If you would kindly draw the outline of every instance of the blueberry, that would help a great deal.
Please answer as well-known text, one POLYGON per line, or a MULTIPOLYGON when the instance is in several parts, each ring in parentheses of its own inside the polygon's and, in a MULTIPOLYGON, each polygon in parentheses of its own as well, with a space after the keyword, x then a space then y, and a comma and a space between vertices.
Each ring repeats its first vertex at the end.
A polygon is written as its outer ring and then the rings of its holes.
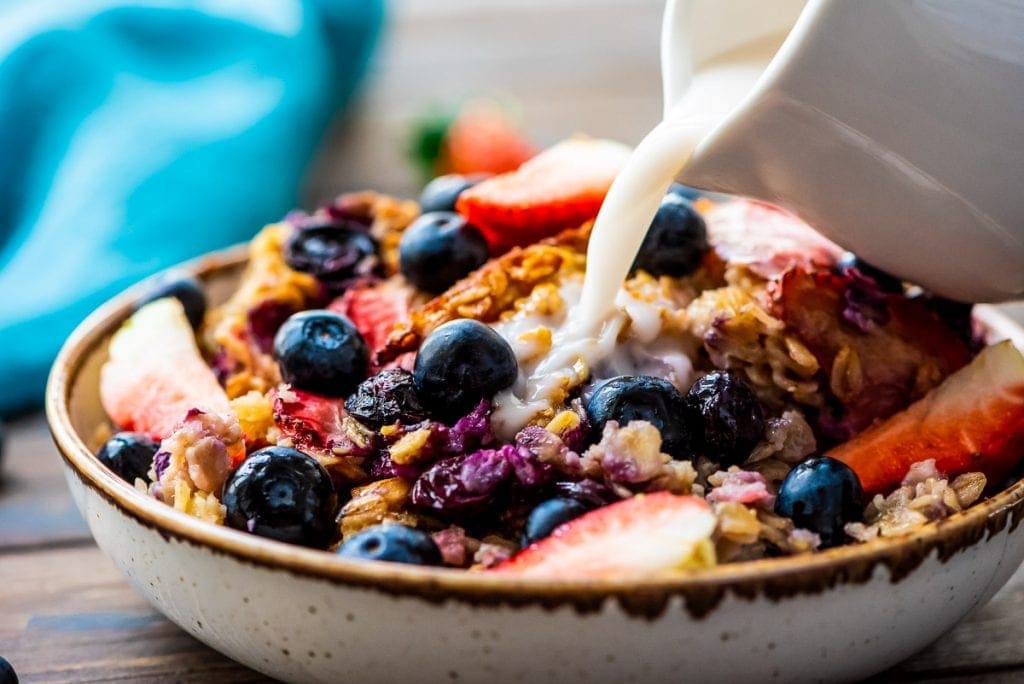
POLYGON ((229 526, 260 536, 285 542, 320 548, 326 546, 333 537, 337 498, 335 490, 327 471, 311 456, 290 447, 272 446, 254 452, 235 471, 225 485, 222 498, 226 511, 226 522, 229 526))
POLYGON ((344 224, 325 224, 296 228, 286 242, 284 248, 285 261, 292 269, 310 274, 322 281, 336 283, 366 273, 368 260, 376 254, 376 245, 361 226, 352 226, 344 224))
POLYGON ((416 357, 413 373, 418 394, 429 412, 435 417, 444 421, 454 420, 468 413, 482 400, 491 398, 498 392, 510 386, 518 376, 518 364, 510 345, 496 332, 487 325, 471 319, 459 319, 440 326, 425 339, 416 357))
POLYGON ((635 419, 650 422, 660 431, 662 439, 662 451, 677 459, 690 458, 693 445, 694 426, 692 417, 682 394, 669 381, 649 376, 618 376, 601 384, 592 394, 586 408, 587 416, 595 435, 600 435, 606 423, 613 420, 624 426, 635 419))
POLYGON ((705 253, 709 248, 705 221, 688 200, 676 194, 665 195, 648 231, 632 267, 642 269, 655 276, 665 275, 678 277, 690 274, 699 266, 705 253))
POLYGON ((442 558, 439 548, 429 534, 408 526, 397 524, 382 524, 362 530, 345 541, 337 552, 340 557, 356 559, 386 561, 422 565, 441 565, 442 558))
POLYGON ((723 465, 737 465, 746 460, 752 450, 763 438, 765 427, 764 409, 750 386, 730 372, 715 370, 697 380, 687 393, 686 400, 694 413, 698 417, 701 449, 705 456, 723 465))
POLYGON ((457 174, 450 174, 437 177, 432 180, 423 188, 419 200, 420 209, 423 214, 441 211, 454 211, 457 198, 464 191, 480 182, 484 176, 465 176, 457 174))
POLYGON ((17 675, 11 663, 4 657, 0 656, 0 684, 18 684, 19 680, 17 675))
POLYGON ((362 382, 345 402, 346 411, 364 424, 375 429, 398 422, 405 424, 412 424, 424 420, 427 416, 418 397, 412 374, 402 368, 385 369, 362 382))
POLYGON ((400 271, 415 287, 437 295, 486 262, 488 258, 487 243, 482 234, 459 214, 452 212, 435 212, 421 215, 404 231, 399 244, 400 271))
POLYGON ((587 507, 575 499, 567 498, 554 498, 540 504, 532 510, 527 519, 522 537, 521 544, 525 547, 550 535, 559 526, 581 516, 588 511, 587 507))
POLYGON ((152 465, 154 457, 159 449, 159 444, 144 434, 129 432, 121 432, 114 435, 102 446, 97 454, 97 459, 124 480, 134 484, 136 477, 148 481, 148 473, 152 465))
POLYGON ((672 183, 668 190, 668 194, 678 196, 690 202, 692 202, 704 196, 704 192, 699 189, 678 183, 672 183))
POLYGON ((363 338, 352 322, 342 315, 326 310, 309 310, 292 315, 281 326, 274 339, 273 352, 279 364, 283 380, 297 389, 334 397, 347 396, 366 376, 369 359, 369 350, 363 338))
POLYGON ((837 263, 836 268, 841 274, 851 269, 855 269, 862 275, 872 279, 882 292, 903 293, 903 284, 899 279, 866 262, 861 260, 851 252, 845 252, 837 263))
POLYGON ((858 477, 846 464, 827 456, 809 459, 795 466, 787 475, 781 484, 775 504, 775 512, 779 515, 790 518, 797 527, 811 530, 820 536, 823 549, 841 544, 845 541, 844 525, 848 522, 860 520, 863 513, 863 491, 858 477))
POLYGON ((137 310, 147 304, 162 298, 173 297, 179 300, 183 306, 187 318, 194 329, 198 329, 201 325, 207 309, 207 299, 201 284, 197 278, 184 271, 168 271, 155 279, 151 288, 135 304, 133 310, 137 310))

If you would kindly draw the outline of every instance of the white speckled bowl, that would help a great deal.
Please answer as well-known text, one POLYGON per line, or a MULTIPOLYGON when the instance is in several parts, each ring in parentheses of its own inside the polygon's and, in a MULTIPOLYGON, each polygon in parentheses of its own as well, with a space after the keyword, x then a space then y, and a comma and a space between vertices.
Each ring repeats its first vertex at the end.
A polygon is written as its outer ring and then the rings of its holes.
MULTIPOLYGON (((930 643, 1003 586, 1024 557, 1024 481, 1020 481, 982 503, 907 538, 838 548, 809 556, 764 560, 696 571, 678 579, 591 582, 519 581, 454 570, 350 562, 322 552, 279 543, 195 520, 133 489, 100 464, 85 444, 107 419, 98 401, 98 376, 109 336, 127 316, 138 287, 102 307, 72 334, 55 364, 48 387, 47 410, 54 439, 63 456, 67 482, 98 543, 153 605, 193 636, 238 661, 274 677, 297 682, 358 680, 364 682, 493 681, 777 681, 851 680, 884 670, 930 643)), ((244 258, 236 251, 194 263, 216 302, 234 282, 244 258)), ((994 337, 1024 338, 1024 329, 992 309, 980 306, 978 316, 994 337)))

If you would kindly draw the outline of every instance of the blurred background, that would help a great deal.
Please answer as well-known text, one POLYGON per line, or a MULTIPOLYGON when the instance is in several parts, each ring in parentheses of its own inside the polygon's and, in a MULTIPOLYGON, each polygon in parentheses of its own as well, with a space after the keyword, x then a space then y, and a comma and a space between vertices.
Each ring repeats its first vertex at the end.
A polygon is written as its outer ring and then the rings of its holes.
POLYGON ((485 114, 464 127, 457 153, 470 165, 481 139, 507 136, 508 146, 542 147, 577 131, 635 143, 660 115, 659 38, 661 0, 301 0, 10 0, 0 5, 0 294, 0 386, 0 416, 38 407, 50 360, 74 326, 102 301, 153 272, 209 250, 242 241, 295 206, 309 209, 343 191, 369 188, 414 198, 426 176, 446 167, 439 146, 447 128, 469 111, 485 114))
POLYGON ((348 115, 332 126, 307 181, 303 200, 307 205, 321 201, 342 190, 368 187, 404 195, 418 193, 420 179, 404 153, 408 138, 424 115, 438 109, 444 110, 473 97, 490 97, 505 105, 528 139, 543 147, 578 131, 635 145, 661 115, 661 90, 658 45, 664 0, 394 0, 388 4, 390 18, 364 87, 348 115))

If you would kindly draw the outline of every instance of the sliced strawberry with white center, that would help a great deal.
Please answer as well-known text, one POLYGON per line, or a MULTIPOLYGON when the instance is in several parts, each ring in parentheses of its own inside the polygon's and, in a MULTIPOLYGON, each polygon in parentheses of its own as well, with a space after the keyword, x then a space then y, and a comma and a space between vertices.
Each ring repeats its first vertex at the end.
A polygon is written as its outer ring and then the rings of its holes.
POLYGON ((629 147, 613 141, 579 138, 565 141, 547 149, 512 172, 494 176, 463 192, 457 202, 457 210, 483 233, 494 252, 535 242, 570 227, 576 227, 596 216, 612 182, 625 165, 631 152, 629 147))
POLYGON ((221 414, 231 412, 228 399, 213 372, 203 359, 196 344, 193 332, 180 302, 172 298, 164 298, 143 306, 112 336, 109 347, 109 358, 101 370, 100 385, 100 400, 107 413, 116 425, 123 430, 143 432, 158 440, 169 436, 192 409, 221 414))
POLYGON ((701 498, 661 492, 636 496, 593 511, 560 526, 548 537, 528 547, 490 571, 509 576, 563 579, 598 579, 658 575, 714 564, 714 552, 710 538, 716 526, 716 519, 708 504, 701 498))
POLYGON ((349 318, 360 332, 370 349, 371 359, 375 358, 377 352, 384 348, 388 337, 397 322, 406 318, 409 314, 413 294, 411 289, 393 278, 382 282, 359 284, 349 288, 343 295, 331 302, 328 308, 349 318))
POLYGON ((831 268, 843 254, 843 250, 795 216, 775 206, 748 200, 736 200, 720 203, 699 202, 699 206, 707 223, 709 240, 720 257, 729 263, 746 265, 750 270, 764 278, 771 279, 794 267, 810 271, 831 268))
POLYGON ((968 365, 947 378, 943 383, 905 410, 830 451, 829 455, 846 463, 856 472, 866 493, 870 495, 887 491, 898 485, 912 464, 927 459, 935 459, 935 468, 951 477, 969 471, 984 471, 991 484, 999 484, 1024 456, 1024 357, 1008 340, 986 348, 968 365))

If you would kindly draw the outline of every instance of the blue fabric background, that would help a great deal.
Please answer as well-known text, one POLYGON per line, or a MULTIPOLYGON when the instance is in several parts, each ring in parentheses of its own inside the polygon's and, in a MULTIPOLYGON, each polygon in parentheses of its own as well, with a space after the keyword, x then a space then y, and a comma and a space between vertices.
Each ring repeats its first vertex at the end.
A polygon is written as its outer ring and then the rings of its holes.
POLYGON ((295 202, 301 176, 328 121, 350 95, 365 66, 383 17, 382 0, 73 0, 5 0, 0 9, 0 415, 40 403, 50 361, 71 329, 104 299, 166 265, 250 237, 260 225, 281 217, 295 202))

